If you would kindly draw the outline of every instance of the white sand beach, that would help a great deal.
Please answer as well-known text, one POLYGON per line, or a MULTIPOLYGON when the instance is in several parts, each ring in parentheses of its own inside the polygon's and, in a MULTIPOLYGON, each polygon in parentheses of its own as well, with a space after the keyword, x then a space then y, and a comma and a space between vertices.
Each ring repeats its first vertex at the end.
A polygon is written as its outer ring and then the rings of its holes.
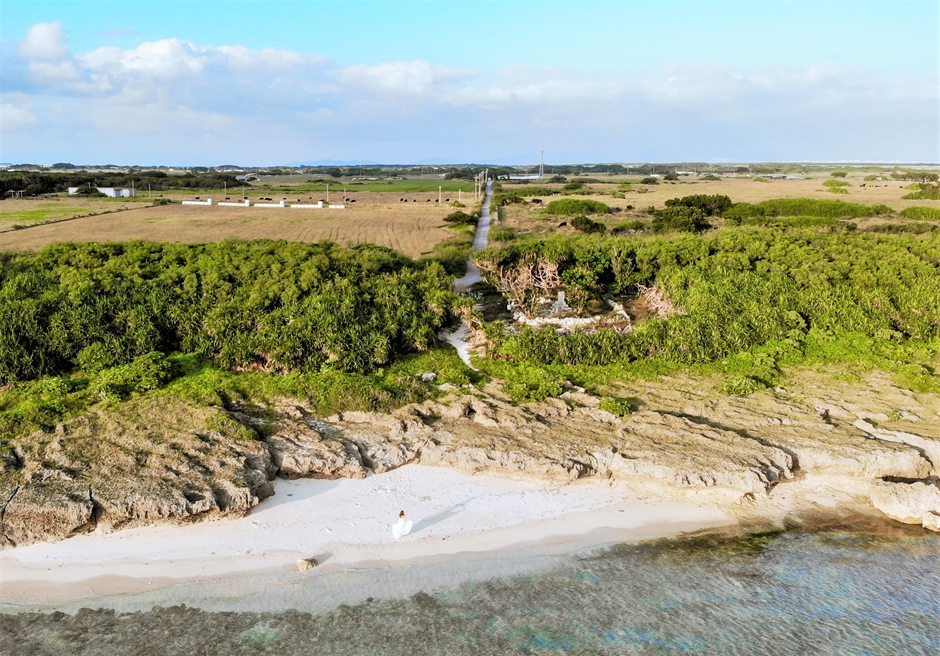
POLYGON ((0 607, 47 606, 69 602, 82 603, 100 597, 164 590, 162 600, 173 600, 172 588, 212 581, 216 585, 235 578, 268 573, 282 583, 298 578, 343 572, 393 569, 498 554, 534 557, 617 543, 671 536, 691 530, 734 524, 736 519, 712 508, 666 503, 640 497, 621 484, 609 485, 596 481, 579 481, 564 485, 536 480, 507 479, 486 475, 468 475, 444 468, 410 465, 365 479, 276 481, 276 495, 260 503, 247 517, 174 526, 158 526, 83 535, 55 543, 40 543, 0 552, 0 607), (394 541, 390 527, 402 509, 415 521, 411 534, 394 541), (298 559, 315 557, 320 566, 308 572, 297 571, 298 559))

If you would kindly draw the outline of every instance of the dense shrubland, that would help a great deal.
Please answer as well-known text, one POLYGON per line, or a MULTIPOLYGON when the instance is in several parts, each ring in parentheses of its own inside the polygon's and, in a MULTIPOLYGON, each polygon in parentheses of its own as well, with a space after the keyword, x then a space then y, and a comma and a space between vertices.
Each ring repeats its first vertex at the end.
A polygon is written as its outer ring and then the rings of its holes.
MULTIPOLYGON (((550 328, 507 333, 490 328, 491 356, 501 363, 514 362, 523 367, 605 367, 610 372, 630 363, 657 362, 670 366, 710 365, 746 371, 727 385, 729 390, 766 386, 779 372, 779 365, 824 359, 859 361, 893 366, 915 357, 911 353, 935 350, 940 340, 940 233, 920 237, 791 227, 727 229, 701 236, 687 234, 645 239, 589 237, 521 241, 479 253, 476 261, 488 279, 521 308, 533 310, 539 298, 558 288, 567 289, 569 302, 583 308, 595 299, 636 294, 638 284, 655 286, 673 302, 678 311, 665 318, 640 322, 631 334, 604 329, 563 335, 550 328)), ((926 368, 920 374, 923 381, 933 380, 926 368)), ((512 374, 506 363, 499 365, 504 374, 512 374)))
POLYGON ((800 198, 792 199, 775 199, 754 204, 748 203, 737 203, 723 213, 724 219, 732 224, 739 224, 750 218, 763 217, 792 216, 807 216, 837 218, 843 217, 856 218, 873 216, 893 213, 892 209, 885 205, 879 205, 869 206, 837 200, 823 200, 800 198))
POLYGON ((80 370, 91 373, 135 362, 149 354, 191 353, 227 369, 316 372, 325 368, 364 373, 388 363, 403 354, 428 348, 435 340, 436 331, 462 301, 451 291, 451 280, 439 262, 419 263, 386 248, 364 245, 346 249, 327 242, 316 244, 268 242, 185 245, 135 242, 124 244, 63 244, 50 246, 36 254, 3 254, 0 258, 0 382, 7 383, 80 370))
POLYGON ((578 216, 576 215, 607 213, 610 212, 610 207, 602 202, 584 199, 569 198, 549 202, 545 209, 548 214, 554 215, 578 216))

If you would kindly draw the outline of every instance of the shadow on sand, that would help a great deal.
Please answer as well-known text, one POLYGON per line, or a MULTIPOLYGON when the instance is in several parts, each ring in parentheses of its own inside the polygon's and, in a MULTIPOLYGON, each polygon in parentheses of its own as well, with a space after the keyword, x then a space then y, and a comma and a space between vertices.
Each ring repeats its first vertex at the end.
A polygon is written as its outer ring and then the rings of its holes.
POLYGON ((443 510, 431 516, 425 518, 415 523, 410 534, 415 534, 466 510, 466 505, 473 500, 473 497, 443 510))

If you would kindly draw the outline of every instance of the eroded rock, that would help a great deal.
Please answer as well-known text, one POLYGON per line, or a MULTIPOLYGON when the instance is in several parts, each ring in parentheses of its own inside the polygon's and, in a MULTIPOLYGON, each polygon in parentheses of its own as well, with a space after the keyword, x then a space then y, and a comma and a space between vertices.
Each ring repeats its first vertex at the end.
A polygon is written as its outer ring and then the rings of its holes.
POLYGON ((887 516, 904 523, 920 525, 928 529, 940 532, 940 481, 935 478, 910 483, 883 481, 878 483, 871 489, 871 502, 887 516))

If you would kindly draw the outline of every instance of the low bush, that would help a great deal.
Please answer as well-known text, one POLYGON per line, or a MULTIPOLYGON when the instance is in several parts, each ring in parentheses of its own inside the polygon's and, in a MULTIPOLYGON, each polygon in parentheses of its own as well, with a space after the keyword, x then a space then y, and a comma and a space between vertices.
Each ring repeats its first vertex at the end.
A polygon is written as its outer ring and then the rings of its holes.
POLYGON ((913 200, 940 200, 940 185, 934 184, 919 184, 920 190, 905 195, 903 198, 913 200))
POLYGON ((506 242, 514 240, 518 237, 516 230, 512 228, 495 228, 490 230, 488 237, 491 241, 498 242, 506 242))
POLYGON ((845 188, 837 187, 829 187, 825 190, 830 193, 844 195, 849 193, 845 188))
POLYGON ((637 232, 646 230, 650 228, 650 224, 639 220, 635 220, 633 221, 626 221, 618 223, 610 228, 610 233, 613 235, 617 235, 625 233, 637 232))
POLYGON ((443 220, 448 223, 463 225, 477 225, 478 221, 478 217, 473 215, 468 214, 462 211, 458 210, 446 216, 443 220))
POLYGON ((654 231, 660 233, 673 231, 682 232, 700 232, 710 227, 705 212, 695 207, 675 206, 655 211, 652 226, 654 231))
POLYGON ((563 215, 572 216, 588 214, 605 213, 610 212, 610 207, 607 205, 598 201, 582 199, 567 198, 567 199, 552 201, 546 206, 546 212, 551 215, 563 215))
POLYGON ((832 188, 848 187, 852 185, 847 181, 839 179, 830 179, 823 182, 824 186, 832 188))
POLYGON ((634 410, 630 402, 610 397, 602 397, 599 404, 600 409, 601 409, 619 417, 626 417, 633 414, 634 410))
POLYGON ((842 217, 859 218, 893 213, 892 209, 885 205, 868 206, 844 201, 800 198, 791 199, 775 199, 754 204, 746 203, 736 203, 723 214, 725 220, 732 224, 740 224, 744 219, 762 216, 774 217, 779 216, 811 216, 837 218, 842 217))
POLYGON ((595 221, 585 216, 576 216, 571 221, 572 227, 581 232, 589 234, 602 233, 606 231, 606 227, 603 223, 595 221))
POLYGON ((903 210, 898 214, 902 217, 919 220, 925 220, 940 221, 940 208, 921 206, 914 206, 903 210))
POLYGON ((769 387, 768 383, 754 376, 729 376, 721 383, 719 390, 724 394, 734 396, 745 396, 769 387))
POLYGON ((732 204, 731 200, 728 196, 722 195, 707 195, 702 194, 686 196, 681 198, 668 199, 664 202, 667 207, 683 206, 699 209, 708 216, 721 216, 723 212, 731 208, 732 204))
POLYGON ((657 178, 651 177, 646 177, 642 179, 640 183, 646 185, 657 185, 659 184, 659 180, 657 178))

